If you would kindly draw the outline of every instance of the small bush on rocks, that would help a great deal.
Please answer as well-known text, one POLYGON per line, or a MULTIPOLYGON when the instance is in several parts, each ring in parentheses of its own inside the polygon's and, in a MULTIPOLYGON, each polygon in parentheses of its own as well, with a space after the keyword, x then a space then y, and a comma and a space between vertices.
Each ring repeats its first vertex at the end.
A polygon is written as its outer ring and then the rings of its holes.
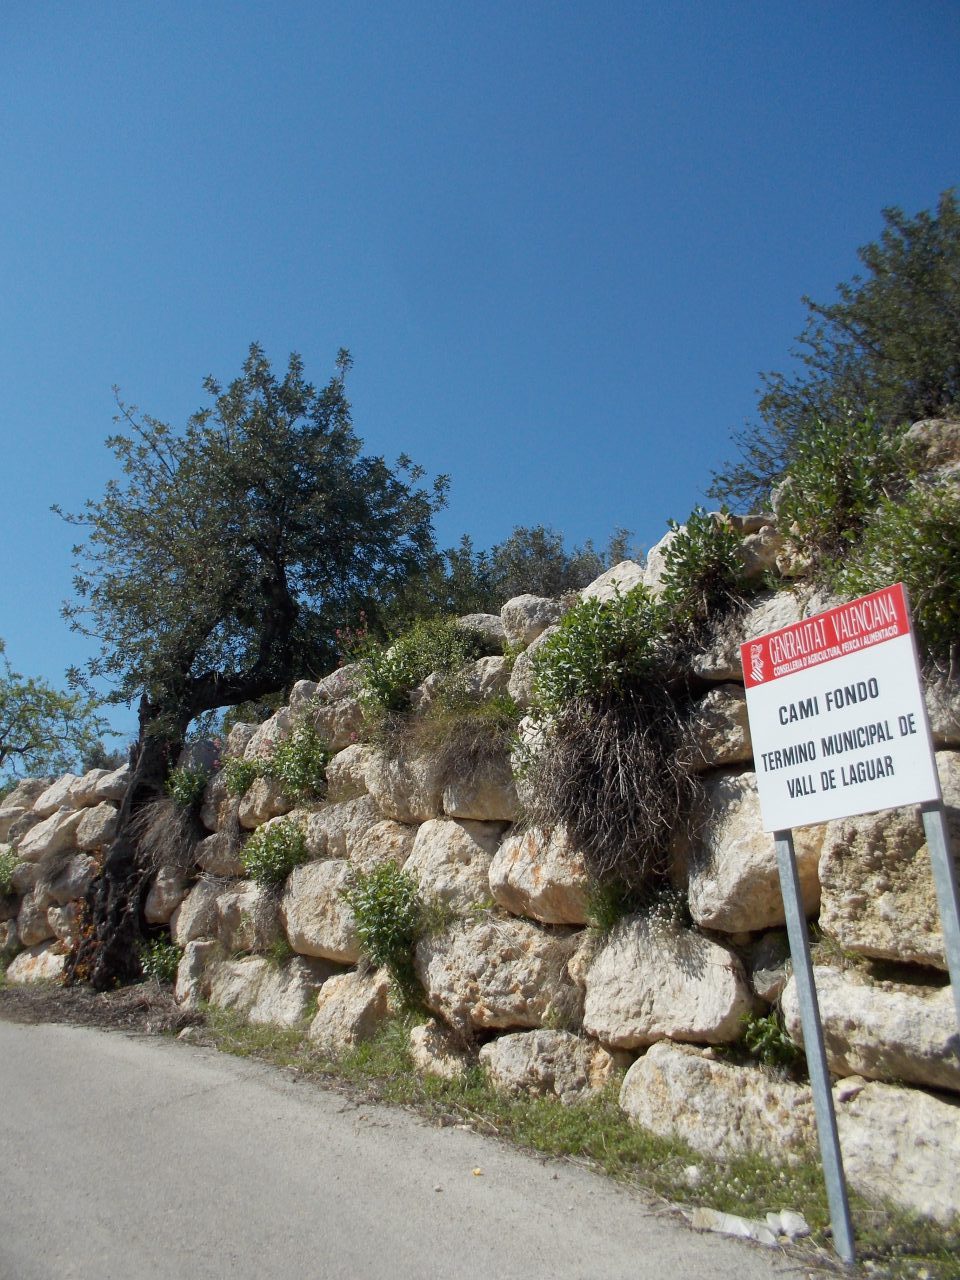
POLYGON ((5 849, 0 846, 0 896, 7 896, 13 893, 12 878, 14 871, 20 860, 12 848, 5 849))
POLYGON ((320 798, 325 794, 326 784, 325 770, 330 758, 330 752, 315 728, 308 723, 300 723, 294 727, 289 737, 277 743, 264 767, 264 772, 279 783, 285 796, 290 800, 300 800, 320 798))
POLYGON ((259 762, 238 757, 228 757, 224 762, 222 770, 227 791, 233 797, 242 797, 252 784, 262 773, 262 766, 259 762))
POLYGON ((745 593, 744 569, 741 548, 741 536, 726 517, 726 512, 710 513, 697 506, 682 527, 675 521, 669 522, 676 535, 665 548, 662 597, 663 623, 674 639, 689 644, 699 642, 710 623, 739 606, 745 593))
POLYGON ((361 945, 373 965, 386 967, 404 1004, 411 1007, 419 1004, 422 996, 414 971, 414 947, 426 928, 428 912, 416 879, 388 860, 376 865, 368 872, 357 871, 344 895, 354 914, 361 945))
POLYGON ((202 801, 210 775, 206 770, 195 769, 187 767, 177 767, 172 770, 166 779, 165 788, 167 794, 179 809, 188 810, 198 808, 202 801))
POLYGON ((309 860, 303 830, 291 819, 279 819, 257 828, 240 850, 240 860, 248 877, 265 886, 280 887, 294 868, 309 860))
POLYGON ((141 943, 139 950, 140 965, 145 976, 154 979, 161 984, 170 984, 175 981, 180 960, 182 956, 182 949, 167 937, 160 937, 141 943))
POLYGON ((409 709, 411 692, 430 674, 436 672, 452 675, 469 662, 487 652, 487 642, 480 634, 461 628, 454 619, 431 619, 418 621, 387 647, 373 649, 364 660, 361 678, 361 700, 369 714, 375 716, 409 709))

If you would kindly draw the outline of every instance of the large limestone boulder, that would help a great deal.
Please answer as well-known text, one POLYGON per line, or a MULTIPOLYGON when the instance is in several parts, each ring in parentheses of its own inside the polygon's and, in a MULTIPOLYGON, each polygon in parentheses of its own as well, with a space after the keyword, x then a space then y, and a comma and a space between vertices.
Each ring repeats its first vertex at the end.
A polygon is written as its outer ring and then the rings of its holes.
POLYGON ((221 891, 217 898, 218 929, 217 936, 226 953, 264 951, 278 941, 281 935, 277 895, 269 888, 252 881, 241 881, 221 891))
MULTIPOLYGON (((873 957, 946 968, 936 893, 921 818, 915 808, 905 808, 841 820, 828 825, 820 857, 819 874, 822 886, 820 926, 846 950, 873 957)), ((943 751, 936 755, 955 861, 960 850, 960 752, 943 751)))
POLYGON ((295 682, 290 692, 288 706, 293 713, 299 716, 309 709, 319 701, 326 700, 322 695, 318 696, 319 692, 319 686, 318 682, 302 679, 295 682))
POLYGON ((752 760, 752 744, 748 721, 745 692, 741 685, 726 683, 712 689, 694 706, 686 728, 690 754, 697 772, 741 764, 752 760))
POLYGON ((352 857, 358 843, 368 830, 383 820, 384 816, 371 796, 361 795, 355 799, 327 805, 305 816, 304 828, 307 851, 311 858, 329 857, 339 859, 348 859, 352 857))
POLYGON ((241 857, 241 845, 238 827, 236 833, 227 827, 199 841, 195 850, 195 858, 197 866, 208 875, 216 877, 242 877, 245 873, 241 857))
POLYGON ((215 962, 210 966, 208 976, 210 1002, 218 1007, 231 1010, 243 1016, 248 1023, 293 1027, 312 1011, 317 994, 325 981, 337 972, 327 961, 294 957, 281 967, 260 956, 247 956, 242 958, 215 962))
POLYGON ((503 755, 487 760, 482 765, 447 783, 442 792, 442 811, 449 817, 491 822, 514 822, 519 815, 520 806, 509 755, 504 751, 503 755))
POLYGON ((241 799, 238 811, 238 818, 241 828, 252 830, 262 825, 270 819, 287 814, 295 806, 284 794, 280 782, 274 778, 260 777, 255 779, 241 799))
POLYGON ((472 1064, 471 1056, 460 1039, 449 1029, 432 1018, 410 1029, 409 1049, 414 1069, 420 1074, 432 1074, 448 1080, 460 1080, 472 1064))
POLYGON ((36 801, 48 788, 53 780, 48 778, 29 778, 21 779, 10 793, 4 798, 4 804, 10 806, 32 808, 36 801))
POLYGON ((18 844, 18 853, 21 858, 28 861, 37 861, 49 855, 54 855, 77 847, 77 831, 85 815, 83 810, 62 808, 44 818, 27 832, 18 844))
POLYGON ((20 948, 20 942, 15 919, 5 919, 0 924, 0 962, 5 966, 20 948))
POLYGON ((330 978, 322 987, 317 998, 317 1011, 309 1031, 309 1037, 323 1053, 336 1057, 374 1036, 386 1021, 390 1012, 389 1000, 390 984, 386 971, 380 970, 370 973, 352 972, 330 978))
POLYGON ((119 804, 124 799, 129 783, 131 771, 129 763, 125 763, 97 780, 94 790, 94 796, 95 802, 108 801, 119 804))
POLYGON ((210 973, 215 963, 224 958, 219 943, 211 939, 189 941, 185 944, 178 967, 174 990, 176 1002, 187 1009, 197 1009, 209 997, 210 985, 210 973))
POLYGON ((158 870, 148 892, 144 905, 144 915, 149 924, 168 924, 173 914, 182 902, 187 892, 187 886, 182 872, 177 867, 165 866, 158 870))
POLYGON ((870 1197, 883 1197, 922 1216, 932 1218, 946 1225, 957 1226, 960 1219, 960 1186, 956 1177, 960 1158, 960 1102, 919 1091, 870 1082, 862 1090, 844 1089, 836 1104, 837 1123, 845 1171, 851 1187, 870 1197))
POLYGON ((468 1033, 471 1028, 536 1028, 558 1013, 565 1015, 580 1002, 564 970, 575 943, 562 932, 547 932, 529 922, 491 917, 474 923, 462 922, 421 940, 416 947, 416 973, 423 986, 429 1008, 459 1032, 468 1033))
POLYGON ((328 802, 332 804, 357 798, 365 794, 367 790, 366 773, 372 750, 367 744, 353 743, 335 754, 328 764, 326 770, 327 790, 326 795, 328 802))
POLYGON ((644 570, 643 583, 656 599, 663 595, 664 588, 664 576, 667 562, 666 557, 666 552, 677 536, 686 526, 682 526, 676 530, 671 529, 648 551, 644 570))
POLYGON ((604 603, 614 599, 619 595, 624 595, 636 587, 644 584, 644 567, 633 560, 624 560, 607 570, 591 583, 580 591, 581 598, 585 600, 594 599, 604 603))
POLYGON ((443 780, 437 759, 426 755, 403 754, 398 758, 378 750, 371 757, 366 774, 367 789, 384 817, 405 823, 418 823, 440 816, 442 809, 443 780))
POLYGON ((55 934, 48 920, 48 903, 45 897, 38 897, 34 889, 22 899, 17 920, 17 929, 21 944, 27 948, 33 948, 53 938, 55 934))
POLYGON ((227 788, 226 774, 221 771, 214 774, 207 784, 199 814, 202 825, 208 832, 216 832, 229 826, 237 820, 241 799, 230 794, 227 788))
POLYGON ((37 893, 42 890, 44 901, 48 904, 62 905, 84 897, 98 872, 99 865, 95 858, 83 853, 78 853, 71 856, 51 860, 53 865, 43 864, 37 883, 37 893))
POLYGON ((48 923, 55 938, 70 947, 78 936, 81 923, 81 903, 73 901, 61 906, 51 906, 47 913, 48 923))
POLYGON ((224 887, 223 882, 213 878, 201 877, 175 910, 170 920, 170 932, 175 943, 183 948, 193 941, 216 938, 219 926, 218 898, 224 887))
POLYGON ((931 480, 960 479, 960 421, 940 419, 926 419, 913 424, 905 434, 904 443, 914 454, 925 477, 931 480))
POLYGON ((464 630, 479 633, 493 647, 503 648, 506 644, 506 633, 501 615, 476 613, 461 616, 457 620, 457 625, 464 630))
POLYGON ((251 736, 243 753, 244 759, 262 762, 269 759, 275 746, 290 736, 294 722, 294 716, 289 707, 282 707, 258 727, 251 736))
POLYGON ((48 786, 36 799, 33 806, 33 812, 42 818, 48 818, 62 808, 73 808, 77 807, 70 798, 71 789, 79 780, 78 776, 68 772, 48 786))
POLYGON ((406 862, 413 850, 418 830, 416 826, 394 822, 388 818, 370 827, 352 844, 350 862, 361 871, 368 872, 375 866, 386 860, 400 867, 406 862))
POLYGON ((55 944, 46 943, 30 947, 18 955, 6 969, 6 980, 12 984, 20 985, 41 981, 57 981, 62 977, 65 969, 67 957, 55 944))
POLYGON ((935 748, 960 748, 960 678, 955 674, 943 674, 938 678, 927 682, 924 689, 925 701, 935 748))
MULTIPOLYGON (((843 1076, 858 1075, 873 1079, 908 1082, 933 1088, 960 1091, 960 1055, 956 1012, 949 986, 935 989, 902 987, 889 983, 873 983, 860 974, 817 966, 814 972, 829 1068, 833 1074, 843 1076)), ((782 993, 782 1008, 787 1030, 798 1046, 803 1044, 796 979, 791 978, 782 993)))
POLYGON ((290 945, 299 954, 327 959, 342 964, 355 964, 362 956, 353 913, 343 895, 351 880, 351 864, 344 860, 333 859, 308 863, 295 868, 288 879, 281 901, 280 914, 290 945))
POLYGON ((649 917, 630 916, 615 928, 587 972, 584 1017, 584 1029, 607 1046, 632 1050, 666 1038, 712 1044, 737 1041, 741 1033, 743 1016, 753 1009, 753 1000, 740 962, 733 952, 698 933, 649 917))
POLYGON ((416 878, 424 895, 438 900, 452 911, 461 914, 489 901, 490 893, 488 876, 492 859, 500 840, 503 828, 500 824, 441 818, 425 821, 417 831, 412 850, 404 869, 416 878))
MULTIPOLYGON (((5 802, 0 808, 0 843, 6 843, 9 838, 11 829, 17 821, 30 812, 29 806, 23 805, 12 805, 5 802)), ((37 816, 37 821, 41 820, 37 816)))
MULTIPOLYGON (((691 825, 693 834, 687 847, 689 908, 693 919, 701 927, 731 933, 757 931, 784 923, 785 919, 773 835, 763 830, 755 773, 718 772, 704 779, 702 796, 691 825)), ((803 906, 808 917, 816 914, 820 899, 818 865, 826 828, 821 826, 798 829, 794 834, 794 845, 803 906)))
POLYGON ((496 902, 507 911, 549 924, 585 924, 588 919, 589 876, 584 858, 563 829, 558 828, 548 837, 537 828, 506 837, 496 854, 489 871, 489 888, 496 902))
POLYGON ((627 1066, 626 1055, 613 1055, 596 1043, 562 1030, 541 1029, 503 1035, 483 1046, 479 1052, 479 1059, 496 1088, 514 1094, 527 1093, 536 1096, 555 1095, 565 1104, 572 1104, 604 1088, 614 1076, 618 1066, 627 1066))
POLYGON ((78 808, 96 805, 100 802, 96 794, 97 788, 104 779, 110 775, 110 770, 96 768, 77 778, 68 790, 66 803, 68 807, 78 808))
POLYGON ((704 679, 720 682, 742 681, 743 676, 739 647, 741 643, 797 622, 820 608, 820 604, 810 608, 806 595, 799 591, 783 591, 764 597, 741 615, 725 622, 702 652, 694 658, 691 665, 695 674, 704 679))
POLYGON ((533 705, 534 699, 535 667, 535 656, 539 648, 559 629, 554 625, 544 629, 526 650, 516 657, 508 685, 508 693, 521 708, 528 709, 533 705))
POLYGON ((538 638, 547 627, 557 623, 565 610, 559 600, 524 594, 505 602, 501 610, 501 616, 508 644, 515 648, 525 648, 538 638))
POLYGON ((258 727, 255 723, 237 722, 231 728, 227 736, 223 752, 224 757, 243 757, 246 748, 258 727))
POLYGON ((332 752, 338 752, 357 742, 364 723, 363 709, 359 700, 354 697, 345 697, 334 701, 320 703, 312 706, 305 714, 306 721, 312 725, 332 752))
POLYGON ((627 1070, 620 1093, 620 1105, 633 1123, 664 1138, 683 1141, 697 1151, 717 1160, 757 1152, 778 1164, 786 1159, 789 1164, 813 1152, 817 1140, 811 1090, 779 1079, 759 1069, 721 1062, 689 1047, 662 1042, 652 1047, 627 1070))
POLYGON ((76 829, 76 842, 79 849, 88 850, 99 848, 109 844, 115 834, 118 817, 118 811, 115 805, 105 800, 86 809, 76 829))

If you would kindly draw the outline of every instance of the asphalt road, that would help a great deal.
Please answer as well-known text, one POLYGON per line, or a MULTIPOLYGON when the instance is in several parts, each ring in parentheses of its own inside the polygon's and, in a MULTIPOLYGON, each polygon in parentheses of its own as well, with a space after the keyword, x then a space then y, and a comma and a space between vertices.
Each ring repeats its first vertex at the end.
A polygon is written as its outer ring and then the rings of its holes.
POLYGON ((715 1236, 701 1235, 627 1191, 573 1166, 539 1160, 463 1130, 433 1127, 397 1109, 362 1105, 264 1066, 188 1045, 65 1026, 0 1023, 0 1280, 407 1280, 515 1280, 707 1276, 711 1280, 767 1280, 788 1270, 779 1254, 715 1236))

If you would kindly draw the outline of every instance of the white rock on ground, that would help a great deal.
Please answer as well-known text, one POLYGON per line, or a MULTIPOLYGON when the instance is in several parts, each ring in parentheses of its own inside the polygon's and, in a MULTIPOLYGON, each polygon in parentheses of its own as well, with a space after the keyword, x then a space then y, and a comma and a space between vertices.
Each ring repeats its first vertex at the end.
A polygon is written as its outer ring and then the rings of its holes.
POLYGON ((570 1003, 578 1004, 580 999, 565 974, 566 962, 576 943, 560 932, 549 933, 526 921, 491 918, 471 924, 466 921, 420 940, 416 949, 416 970, 431 1010, 460 1032, 468 1032, 470 1028, 536 1028, 570 1003))
MULTIPOLYGON (((773 836, 763 830, 755 773, 718 772, 704 779, 702 796, 691 824, 694 833, 688 848, 688 891, 691 916, 700 927, 731 933, 752 932, 781 924, 785 921, 773 836)), ((803 905, 807 916, 815 915, 820 899, 818 865, 825 832, 824 825, 798 829, 793 837, 803 905)))
POLYGON ((589 876, 584 858, 563 830, 557 828, 548 839, 539 829, 534 828, 518 834, 507 835, 494 858, 489 873, 490 890, 498 905, 516 915, 529 917, 548 924, 585 924, 588 919, 589 876))
POLYGON ((317 998, 317 1011, 309 1030, 309 1037, 323 1053, 336 1057, 375 1035, 389 1016, 389 979, 384 970, 366 974, 355 971, 330 978, 322 987, 317 998))
POLYGON ((960 1103, 956 1100, 874 1082, 860 1090, 852 1089, 836 1102, 837 1123, 846 1175, 851 1187, 868 1196, 881 1196, 922 1216, 956 1226, 960 1217, 960 1186, 956 1177, 960 1158, 960 1103))
POLYGON ((424 895, 435 898, 452 911, 465 914, 478 905, 489 903, 490 898, 489 871, 494 852, 499 844, 503 829, 500 824, 442 818, 425 821, 417 830, 412 850, 404 869, 416 878, 424 895))
MULTIPOLYGON (((821 854, 819 872, 822 888, 820 927, 845 949, 868 956, 946 968, 936 894, 920 816, 914 808, 893 810, 829 823, 821 854)), ((942 751, 936 757, 955 859, 960 848, 960 752, 942 751)))
POLYGON ((603 1089, 620 1066, 627 1066, 626 1054, 612 1054, 596 1043, 562 1030, 540 1029, 507 1034, 487 1043, 479 1050, 479 1059, 496 1088, 509 1093, 528 1093, 536 1096, 555 1095, 565 1104, 569 1105, 603 1089))
POLYGON ((742 1018, 754 1005, 739 959, 730 951, 702 935, 675 925, 635 916, 627 918, 615 928, 587 972, 584 1011, 584 1029, 608 1047, 632 1050, 665 1038, 713 1044, 736 1041, 741 1033, 742 1018))
MULTIPOLYGON (((949 986, 933 989, 901 987, 874 983, 859 974, 817 966, 814 972, 829 1067, 833 1074, 843 1076, 857 1075, 887 1081, 903 1081, 933 1088, 960 1091, 960 1054, 956 1012, 949 986)), ((788 1033, 798 1045, 803 1044, 796 980, 791 977, 782 994, 782 1008, 788 1033)))
POLYGON ((62 977, 66 963, 67 956, 55 948, 57 944, 40 944, 20 953, 12 962, 6 970, 6 980, 12 984, 19 985, 41 981, 55 981, 62 977))
POLYGON ((280 914, 291 947, 299 954, 327 959, 343 964, 354 964, 360 959, 361 953, 354 914, 342 894, 351 881, 351 864, 345 860, 333 859, 308 863, 295 868, 288 879, 281 901, 280 914))
POLYGON ((698 1152, 715 1159, 731 1158, 755 1151, 778 1163, 785 1159, 791 1164, 814 1149, 817 1137, 810 1089, 778 1079, 754 1067, 743 1067, 716 1061, 691 1048, 663 1042, 653 1046, 628 1069, 621 1088, 620 1105, 632 1122, 664 1138, 682 1140, 698 1152))

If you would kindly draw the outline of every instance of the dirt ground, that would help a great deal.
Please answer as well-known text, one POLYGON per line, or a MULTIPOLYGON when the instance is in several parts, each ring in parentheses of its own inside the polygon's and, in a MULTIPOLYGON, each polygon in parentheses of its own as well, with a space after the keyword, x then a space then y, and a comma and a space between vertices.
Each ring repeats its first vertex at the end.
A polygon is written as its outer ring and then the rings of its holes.
POLYGON ((66 987, 51 983, 0 986, 0 1018, 23 1023, 63 1023, 151 1035, 180 1032, 186 1026, 202 1024, 202 1014, 180 1008, 175 1004, 171 987, 161 987, 154 979, 106 993, 98 993, 85 986, 66 987))

